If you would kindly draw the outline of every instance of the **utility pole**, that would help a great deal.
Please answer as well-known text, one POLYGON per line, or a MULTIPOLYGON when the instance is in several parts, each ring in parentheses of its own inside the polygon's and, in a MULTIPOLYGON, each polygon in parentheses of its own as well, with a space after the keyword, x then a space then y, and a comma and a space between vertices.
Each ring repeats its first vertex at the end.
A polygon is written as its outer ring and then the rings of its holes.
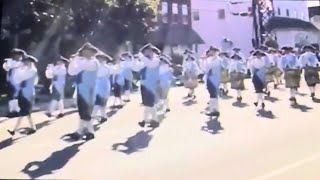
POLYGON ((265 40, 265 38, 268 33, 265 27, 266 24, 270 18, 274 15, 273 4, 273 0, 252 0, 252 6, 253 24, 254 36, 252 40, 253 46, 256 48, 260 47, 264 42, 265 40))

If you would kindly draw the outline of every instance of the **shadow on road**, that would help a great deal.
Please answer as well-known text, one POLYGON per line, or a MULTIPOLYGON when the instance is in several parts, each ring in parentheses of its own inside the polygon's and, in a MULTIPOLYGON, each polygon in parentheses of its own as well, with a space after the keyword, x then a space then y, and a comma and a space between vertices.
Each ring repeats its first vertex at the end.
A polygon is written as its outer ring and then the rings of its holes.
POLYGON ((266 96, 265 99, 265 100, 273 103, 279 101, 279 98, 274 97, 270 97, 266 96))
POLYGON ((46 175, 54 173, 54 171, 61 169, 79 152, 79 147, 85 143, 86 142, 82 142, 80 143, 74 144, 63 149, 52 153, 49 157, 42 161, 36 161, 28 163, 25 167, 21 172, 28 175, 31 179, 35 179, 40 177, 46 175))
POLYGON ((121 143, 117 143, 112 145, 112 150, 115 151, 121 152, 126 154, 129 155, 136 152, 140 152, 143 149, 147 148, 149 145, 149 144, 153 137, 154 136, 149 134, 155 129, 153 129, 146 131, 142 130, 137 133, 133 136, 128 138, 125 142, 121 143))
POLYGON ((238 102, 239 101, 232 103, 232 106, 240 108, 244 108, 250 106, 246 103, 238 102))
POLYGON ((320 99, 318 98, 313 98, 313 102, 316 103, 320 103, 320 99))
POLYGON ((225 130, 224 129, 221 125, 221 124, 218 119, 219 118, 213 118, 206 122, 206 125, 201 127, 201 130, 211 134, 216 134, 220 133, 221 130, 225 130))
POLYGON ((314 109, 310 107, 305 105, 297 104, 298 105, 293 105, 292 108, 294 109, 298 109, 302 111, 300 112, 307 112, 312 109, 314 109))
POLYGON ((187 100, 189 101, 185 101, 184 100, 183 105, 187 106, 191 106, 198 103, 196 102, 198 101, 192 100, 187 100))
POLYGON ((299 92, 296 94, 303 97, 308 95, 309 94, 303 93, 299 93, 299 92))
POLYGON ((258 113, 257 116, 259 117, 271 119, 275 119, 276 118, 272 111, 261 110, 261 109, 256 112, 258 113))

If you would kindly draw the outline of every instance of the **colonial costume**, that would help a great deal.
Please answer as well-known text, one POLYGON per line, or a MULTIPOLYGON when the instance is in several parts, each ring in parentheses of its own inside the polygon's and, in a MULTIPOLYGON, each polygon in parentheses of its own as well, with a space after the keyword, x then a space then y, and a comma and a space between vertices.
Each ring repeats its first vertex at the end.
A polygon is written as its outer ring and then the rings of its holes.
POLYGON ((82 138, 86 140, 94 139, 94 130, 91 118, 93 107, 95 103, 96 97, 95 88, 96 90, 96 81, 99 67, 99 63, 95 56, 99 50, 89 43, 86 43, 79 51, 79 56, 75 57, 70 63, 68 69, 68 73, 72 76, 76 76, 77 79, 76 83, 77 89, 77 97, 78 111, 80 118, 78 131, 70 135, 70 137, 75 140, 82 138))
POLYGON ((8 117, 13 117, 18 116, 18 113, 20 110, 18 103, 18 97, 20 89, 20 85, 17 80, 16 73, 17 69, 23 65, 21 61, 24 57, 26 55, 25 51, 24 51, 20 49, 13 49, 11 52, 11 58, 5 59, 5 61, 3 65, 3 67, 7 73, 8 94, 9 104, 8 102, 9 110, 8 117))
POLYGON ((198 85, 198 76, 200 73, 200 69, 194 57, 190 55, 185 58, 184 63, 182 68, 183 70, 183 83, 185 87, 185 88, 189 89, 189 91, 187 97, 193 99, 195 99, 196 98, 194 90, 198 85))
POLYGON ((247 70, 245 62, 242 61, 242 57, 236 54, 231 57, 231 60, 229 68, 230 75, 231 89, 233 89, 237 91, 237 101, 240 102, 242 101, 242 96, 241 92, 245 89, 244 82, 244 80, 246 76, 247 70))
POLYGON ((268 50, 268 54, 267 54, 269 58, 270 66, 267 70, 266 75, 267 77, 268 75, 270 79, 270 83, 272 80, 274 83, 274 88, 277 88, 281 81, 281 77, 283 73, 281 70, 281 57, 276 49, 272 49, 272 48, 268 50))
POLYGON ((13 136, 19 127, 23 118, 23 117, 27 116, 28 122, 29 120, 31 131, 30 129, 29 134, 32 134, 36 132, 36 127, 33 122, 31 116, 34 101, 35 93, 35 85, 37 82, 37 70, 35 66, 34 67, 34 63, 38 62, 38 61, 35 57, 28 55, 22 60, 24 64, 17 69, 16 70, 16 76, 17 80, 20 85, 19 93, 18 98, 18 103, 20 108, 19 117, 13 131, 8 130, 8 132, 13 136))
POLYGON ((312 51, 315 49, 311 46, 304 46, 303 49, 304 53, 300 56, 299 61, 301 65, 301 69, 302 67, 304 70, 304 74, 305 80, 309 88, 311 93, 311 96, 314 100, 315 94, 315 87, 319 82, 319 72, 318 74, 319 68, 319 63, 317 58, 315 54, 312 51))
POLYGON ((284 53, 281 60, 281 67, 284 69, 285 75, 284 77, 286 82, 286 87, 290 89, 290 99, 289 99, 293 105, 298 103, 297 102, 296 97, 297 91, 300 86, 301 73, 300 66, 298 59, 295 54, 291 53, 293 49, 292 47, 283 47, 284 53))
POLYGON ((157 103, 157 92, 159 85, 159 70, 160 62, 159 58, 155 55, 155 51, 157 51, 157 48, 150 44, 146 44, 140 51, 140 55, 139 59, 142 61, 138 62, 134 62, 133 66, 133 70, 140 72, 141 90, 142 100, 145 107, 144 114, 144 120, 138 123, 142 127, 144 127, 146 123, 149 123, 151 127, 155 128, 159 126, 159 120, 157 114, 157 110, 155 106, 157 103), (148 118, 151 116, 151 119, 148 118))
POLYGON ((260 102, 261 104, 262 109, 264 109, 265 108, 264 97, 263 98, 264 91, 263 91, 266 85, 265 76, 265 74, 267 66, 266 62, 264 58, 266 55, 265 53, 258 50, 259 51, 254 52, 249 66, 251 70, 252 74, 252 80, 255 90, 257 94, 257 101, 253 104, 256 106, 258 106, 260 102))
POLYGON ((243 52, 242 52, 240 48, 233 48, 233 52, 232 56, 237 55, 242 58, 240 60, 244 62, 245 64, 246 60, 246 57, 243 52))
POLYGON ((110 97, 111 87, 110 77, 111 75, 111 67, 109 63, 111 63, 112 59, 113 58, 101 52, 95 56, 98 60, 100 65, 99 66, 97 75, 96 86, 96 97, 95 104, 93 109, 92 116, 96 118, 100 117, 100 122, 104 122, 107 121, 106 107, 107 105, 108 98, 110 97), (98 116, 99 114, 100 112, 100 116, 98 116))
POLYGON ((121 53, 121 58, 122 62, 120 63, 122 70, 123 68, 123 73, 125 81, 124 88, 124 94, 125 98, 124 101, 126 102, 130 102, 130 94, 132 89, 133 77, 132 66, 133 56, 129 53, 123 53, 122 55, 121 53))
POLYGON ((159 88, 159 103, 162 108, 164 112, 169 112, 170 110, 169 104, 168 95, 171 85, 173 77, 173 69, 169 66, 173 65, 171 63, 171 58, 165 55, 163 55, 159 57, 161 61, 159 71, 159 81, 160 79, 159 88))
POLYGON ((218 104, 218 96, 220 84, 221 77, 222 61, 218 54, 219 54, 219 50, 217 48, 211 47, 206 51, 207 58, 205 61, 204 65, 204 69, 206 81, 207 90, 208 90, 210 96, 209 107, 209 112, 206 114, 209 116, 220 116, 220 114, 218 104))
POLYGON ((48 112, 45 114, 49 117, 51 117, 54 110, 58 107, 59 111, 57 118, 60 118, 64 116, 64 103, 65 87, 67 70, 65 64, 69 62, 69 60, 63 57, 58 57, 55 65, 51 64, 48 65, 46 71, 46 76, 47 78, 52 80, 52 84, 50 88, 51 92, 51 101, 48 112))
POLYGON ((113 105, 112 107, 115 108, 119 108, 119 109, 123 107, 123 103, 122 96, 124 91, 125 81, 124 69, 121 65, 121 59, 119 58, 115 60, 113 65, 111 66, 112 78, 112 84, 114 100, 113 105))
POLYGON ((220 88, 220 92, 224 95, 228 95, 229 90, 228 87, 228 83, 230 82, 229 69, 230 61, 228 53, 224 52, 225 53, 220 53, 220 55, 219 55, 221 59, 222 64, 221 75, 221 81, 220 81, 222 85, 222 88, 220 88))

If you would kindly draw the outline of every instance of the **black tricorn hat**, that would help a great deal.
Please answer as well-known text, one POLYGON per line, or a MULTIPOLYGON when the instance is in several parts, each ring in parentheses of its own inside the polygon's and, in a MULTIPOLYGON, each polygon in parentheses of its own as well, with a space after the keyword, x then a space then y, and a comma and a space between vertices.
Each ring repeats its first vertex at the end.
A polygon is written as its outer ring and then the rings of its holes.
POLYGON ((240 60, 242 60, 242 57, 236 54, 235 53, 232 57, 231 55, 231 59, 240 60))
POLYGON ((144 52, 145 50, 150 49, 154 51, 155 53, 159 55, 161 52, 161 50, 160 50, 156 47, 150 43, 147 44, 140 49, 140 52, 144 52))
POLYGON ((234 50, 232 51, 240 51, 241 49, 237 47, 232 49, 234 50))
POLYGON ((85 43, 78 51, 78 52, 80 55, 82 51, 85 50, 90 50, 96 53, 100 52, 99 51, 98 48, 97 48, 90 43, 85 43))
POLYGON ((220 50, 218 48, 211 46, 210 46, 208 50, 206 51, 206 55, 207 54, 211 51, 219 52, 220 50))
POLYGON ((26 54, 26 52, 24 50, 16 48, 14 48, 13 50, 12 48, 11 55, 15 55, 15 54, 23 56, 27 55, 26 54))
POLYGON ((254 52, 253 55, 254 56, 266 56, 266 54, 260 50, 258 50, 254 52))
POLYGON ((220 52, 220 54, 218 55, 224 56, 228 58, 230 57, 229 54, 230 53, 224 52, 220 52))
POLYGON ((110 56, 102 52, 98 52, 100 53, 96 54, 96 58, 99 59, 101 58, 102 59, 108 62, 112 62, 113 60, 114 59, 110 56))
POLYGON ((132 58, 134 56, 129 52, 123 52, 125 53, 121 53, 120 56, 121 60, 125 60, 124 57, 128 57, 132 58))
POLYGON ((59 56, 55 59, 58 61, 62 61, 66 63, 70 62, 68 61, 70 60, 62 56, 59 56))
POLYGON ((280 49, 282 50, 289 51, 293 51, 294 49, 294 48, 289 46, 285 46, 280 49))
POLYGON ((301 48, 305 51, 306 49, 315 50, 316 50, 316 48, 310 45, 306 45, 301 48))
POLYGON ((35 63, 39 62, 38 61, 38 59, 33 56, 29 55, 27 55, 21 60, 23 61, 27 61, 35 63))

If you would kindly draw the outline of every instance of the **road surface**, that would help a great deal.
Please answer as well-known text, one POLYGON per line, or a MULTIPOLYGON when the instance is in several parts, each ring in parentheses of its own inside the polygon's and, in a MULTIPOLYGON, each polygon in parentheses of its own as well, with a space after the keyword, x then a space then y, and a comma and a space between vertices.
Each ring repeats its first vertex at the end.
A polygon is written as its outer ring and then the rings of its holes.
MULTIPOLYGON (((112 115, 106 123, 97 126, 96 138, 88 142, 67 142, 60 139, 63 135, 72 132, 76 129, 78 116, 76 113, 71 113, 63 118, 56 120, 47 118, 43 112, 36 112, 33 116, 39 128, 36 134, 28 136, 17 136, 18 140, 11 143, 6 129, 14 127, 15 119, 5 120, 0 121, 0 178, 14 178, 67 179, 100 180, 104 179, 123 180, 139 180, 143 179, 154 180, 192 180, 196 179, 207 180, 217 179, 222 180, 311 180, 320 179, 320 104, 311 101, 307 87, 303 85, 297 98, 301 107, 294 109, 289 106, 288 98, 289 92, 281 85, 279 90, 272 90, 272 98, 266 101, 266 112, 258 113, 253 104, 255 96, 251 82, 246 81, 248 90, 244 91, 243 100, 248 106, 234 107, 235 98, 220 99, 221 116, 218 120, 210 119, 201 113, 205 108, 208 100, 208 94, 203 86, 196 89, 197 103, 192 105, 185 103, 183 98, 187 92, 184 88, 173 88, 170 93, 170 103, 172 111, 166 115, 159 128, 153 130, 140 128, 136 123, 142 120, 143 109, 140 103, 140 98, 138 94, 132 96, 132 101, 122 109, 112 115)), ((230 91, 231 95, 235 96, 235 91, 230 91)), ((28 126, 27 121, 23 125, 28 126)))

